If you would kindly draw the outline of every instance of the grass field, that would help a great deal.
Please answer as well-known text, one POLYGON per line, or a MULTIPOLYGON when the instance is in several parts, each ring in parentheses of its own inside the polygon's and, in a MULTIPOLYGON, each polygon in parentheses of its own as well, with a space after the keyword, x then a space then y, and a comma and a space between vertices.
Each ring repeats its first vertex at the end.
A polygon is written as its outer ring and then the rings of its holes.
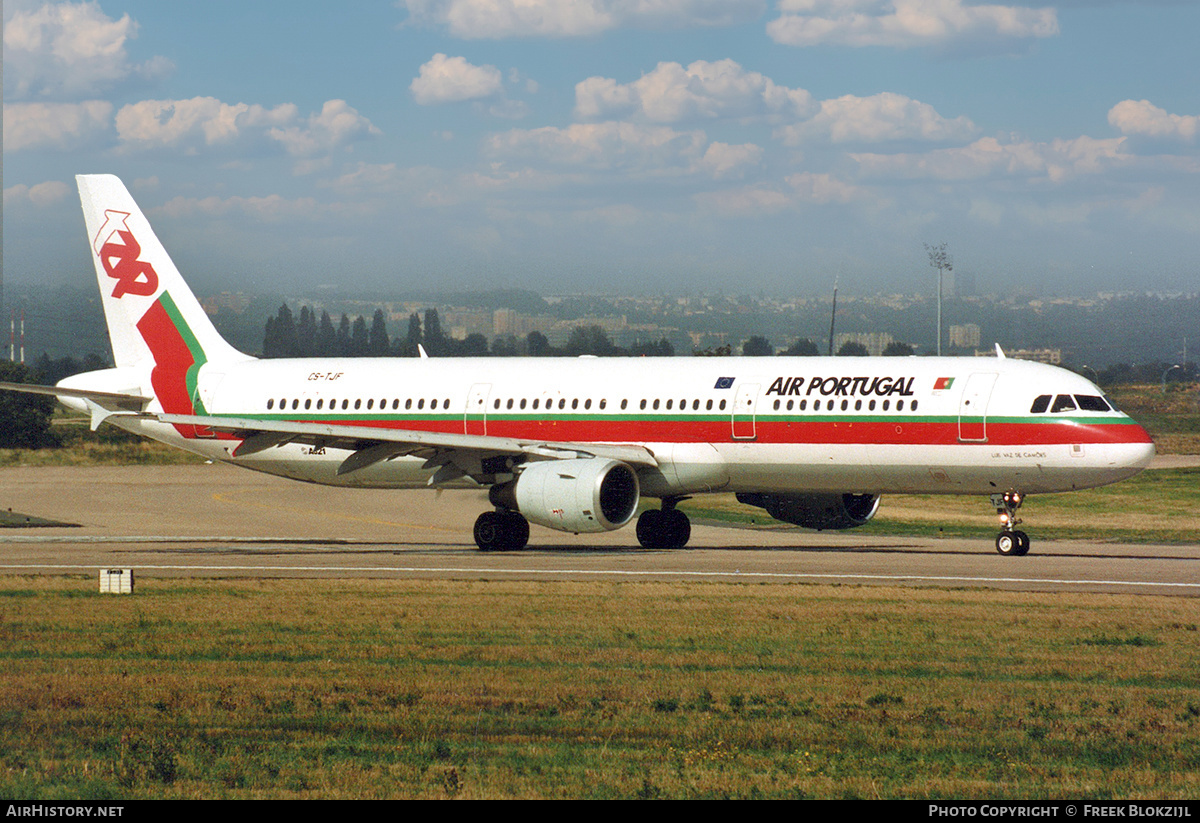
POLYGON ((0 578, 0 796, 11 798, 721 798, 1193 798, 1200 794, 1200 622, 1191 598, 785 585, 557 583, 474 581, 141 581, 134 596, 95 595, 95 578, 0 578))
MULTIPOLYGON (((1037 539, 1080 539, 1143 543, 1200 543, 1200 469, 1149 470, 1127 481, 1099 489, 1028 497, 1019 511, 1031 533, 1036 532, 1037 539)), ((933 537, 948 536, 979 537, 995 536, 999 521, 986 496, 960 497, 940 495, 884 495, 875 519, 856 530, 855 534, 894 534, 933 537)), ((732 495, 708 495, 687 500, 679 506, 694 519, 730 522, 765 529, 791 528, 770 518, 763 510, 739 504, 732 495)))

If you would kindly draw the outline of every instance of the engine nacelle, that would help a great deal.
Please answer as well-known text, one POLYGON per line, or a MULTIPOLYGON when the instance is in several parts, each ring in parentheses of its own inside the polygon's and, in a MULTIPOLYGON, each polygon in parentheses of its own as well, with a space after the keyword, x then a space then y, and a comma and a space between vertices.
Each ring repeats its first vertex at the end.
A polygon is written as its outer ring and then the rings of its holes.
POLYGON ((864 494, 824 494, 786 495, 763 493, 737 493, 736 498, 741 503, 763 508, 775 519, 816 530, 836 530, 857 527, 865 524, 876 514, 880 499, 878 495, 864 494))
POLYGON ((490 498, 494 504, 519 511, 529 521, 548 528, 575 533, 590 533, 613 530, 628 524, 636 511, 641 494, 637 474, 629 465, 612 459, 582 458, 577 459, 540 461, 526 464, 515 480, 492 488, 490 498))

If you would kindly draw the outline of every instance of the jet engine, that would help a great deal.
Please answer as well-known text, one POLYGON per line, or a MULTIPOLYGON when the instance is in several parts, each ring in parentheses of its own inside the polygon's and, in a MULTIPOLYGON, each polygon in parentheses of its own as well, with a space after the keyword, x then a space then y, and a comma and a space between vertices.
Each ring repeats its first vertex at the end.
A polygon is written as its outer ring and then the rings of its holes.
POLYGON ((530 522, 553 529, 575 533, 590 533, 613 530, 622 527, 632 519, 639 501, 640 489, 637 474, 629 465, 612 459, 580 458, 574 459, 541 461, 526 464, 515 480, 492 487, 490 494, 491 502, 495 505, 520 512, 530 522))
POLYGON ((866 494, 821 494, 787 495, 763 493, 739 493, 735 496, 739 502, 765 509, 773 518, 814 530, 836 530, 857 527, 865 524, 876 514, 880 499, 878 495, 866 494))

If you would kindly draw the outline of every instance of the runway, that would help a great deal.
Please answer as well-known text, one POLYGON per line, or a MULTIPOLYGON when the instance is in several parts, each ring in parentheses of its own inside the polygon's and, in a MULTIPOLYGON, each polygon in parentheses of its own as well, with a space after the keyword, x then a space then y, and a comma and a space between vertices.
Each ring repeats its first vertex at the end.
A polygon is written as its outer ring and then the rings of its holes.
POLYGON ((1132 545, 1079 541, 1037 541, 1027 558, 1000 557, 988 540, 868 536, 851 531, 818 533, 795 528, 751 528, 695 522, 688 549, 656 552, 638 547, 632 526, 610 533, 574 536, 533 526, 529 548, 519 553, 481 553, 475 548, 471 530, 476 516, 488 507, 485 491, 394 491, 339 489, 304 484, 219 465, 139 467, 0 468, 0 508, 74 525, 0 529, 0 574, 95 574, 102 568, 132 568, 138 577, 336 577, 757 582, 960 587, 967 586, 1026 591, 1073 591, 1200 596, 1200 545, 1132 545))

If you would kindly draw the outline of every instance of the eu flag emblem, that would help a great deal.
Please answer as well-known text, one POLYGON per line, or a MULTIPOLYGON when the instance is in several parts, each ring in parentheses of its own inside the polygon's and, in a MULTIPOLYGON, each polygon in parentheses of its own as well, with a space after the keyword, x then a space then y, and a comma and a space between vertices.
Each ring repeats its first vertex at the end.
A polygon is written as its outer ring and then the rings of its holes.
POLYGON ((735 377, 721 377, 716 380, 715 389, 727 389, 731 388, 735 380, 735 377))

